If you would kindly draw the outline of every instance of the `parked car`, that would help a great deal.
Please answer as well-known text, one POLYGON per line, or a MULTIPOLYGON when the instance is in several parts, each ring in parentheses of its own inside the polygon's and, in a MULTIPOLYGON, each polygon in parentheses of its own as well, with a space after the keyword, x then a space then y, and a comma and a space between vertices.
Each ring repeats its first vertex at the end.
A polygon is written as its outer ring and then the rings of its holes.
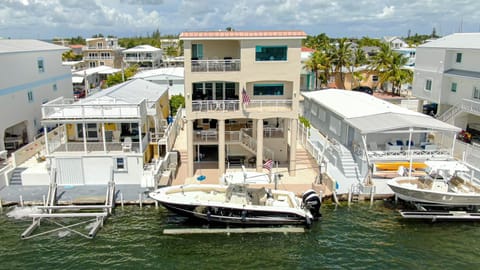
POLYGON ((373 95, 373 89, 367 86, 358 86, 360 87, 356 87, 352 89, 352 91, 356 91, 363 92, 368 94, 373 95))
POLYGON ((423 105, 423 113, 429 115, 433 116, 437 114, 437 112, 438 104, 434 103, 429 103, 431 104, 427 104, 423 105))
POLYGON ((74 98, 77 99, 84 98, 86 95, 85 90, 74 90, 74 98))

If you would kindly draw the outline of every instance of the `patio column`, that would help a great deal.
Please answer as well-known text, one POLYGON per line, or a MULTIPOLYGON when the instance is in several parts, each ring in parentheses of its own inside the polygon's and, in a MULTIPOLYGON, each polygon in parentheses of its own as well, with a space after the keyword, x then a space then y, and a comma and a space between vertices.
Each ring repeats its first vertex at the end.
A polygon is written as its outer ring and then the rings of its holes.
POLYGON ((257 143, 256 152, 256 171, 258 172, 262 172, 263 160, 263 119, 258 119, 257 122, 256 129, 257 127, 256 138, 257 143))
POLYGON ((82 124, 82 126, 83 140, 84 148, 84 152, 87 153, 88 151, 87 145, 86 134, 86 125, 84 121, 82 124))
POLYGON ((187 164, 187 177, 192 177, 194 173, 194 157, 193 152, 194 154, 193 143, 193 138, 194 134, 193 127, 193 121, 191 120, 187 120, 187 128, 186 132, 187 138, 187 155, 188 159, 187 164))
POLYGON ((141 121, 139 121, 138 124, 139 141, 139 152, 142 153, 143 153, 143 145, 142 128, 141 121))
POLYGON ((291 176, 295 176, 296 174, 296 156, 297 136, 297 132, 298 120, 295 118, 290 120, 290 144, 289 171, 289 175, 291 176))
MULTIPOLYGON (((369 175, 370 177, 367 178, 367 179, 371 178, 371 174, 370 162, 368 154, 367 145, 367 135, 362 135, 362 141, 364 149, 365 156, 367 165, 367 175, 369 175)), ((369 183, 364 183, 367 184, 369 183)))
POLYGON ((107 150, 106 142, 105 133, 105 129, 104 122, 102 122, 101 124, 102 138, 104 151, 106 154, 107 150))
POLYGON ((68 151, 68 135, 67 124, 65 124, 63 125, 64 129, 65 143, 65 147, 67 153, 68 151))
POLYGON ((225 171, 225 120, 219 120, 218 123, 219 130, 218 131, 219 145, 218 149, 218 153, 219 171, 223 174, 225 171))
POLYGON ((45 141, 46 155, 49 155, 49 150, 48 135, 47 127, 45 126, 43 126, 44 132, 45 141))
POLYGON ((408 176, 411 177, 412 168, 413 164, 413 154, 411 150, 411 146, 412 136, 413 129, 411 128, 410 127, 409 132, 408 149, 407 147, 409 155, 410 153, 409 168, 409 172, 408 176))
POLYGON ((453 132, 453 139, 451 151, 451 155, 453 158, 454 154, 454 149, 457 137, 457 133, 455 132, 453 132))

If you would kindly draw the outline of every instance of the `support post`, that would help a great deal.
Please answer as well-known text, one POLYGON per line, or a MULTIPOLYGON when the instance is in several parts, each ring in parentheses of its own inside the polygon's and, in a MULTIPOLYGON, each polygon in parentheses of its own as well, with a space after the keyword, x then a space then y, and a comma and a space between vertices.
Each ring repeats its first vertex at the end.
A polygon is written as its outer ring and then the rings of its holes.
POLYGON ((139 193, 139 204, 141 210, 142 207, 142 193, 139 193))
POLYGON ((370 196, 370 206, 373 206, 374 196, 375 190, 375 186, 372 186, 370 196))
POLYGON ((123 211, 124 206, 124 202, 123 193, 120 193, 121 205, 123 211))
POLYGON ((21 207, 25 207, 24 206, 23 196, 21 195, 19 195, 20 205, 21 207))

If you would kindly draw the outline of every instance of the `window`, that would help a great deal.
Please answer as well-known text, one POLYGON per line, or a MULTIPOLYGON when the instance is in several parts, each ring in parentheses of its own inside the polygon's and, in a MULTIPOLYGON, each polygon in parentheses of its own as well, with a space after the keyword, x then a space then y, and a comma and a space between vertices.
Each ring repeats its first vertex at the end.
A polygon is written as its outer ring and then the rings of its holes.
POLYGON ((114 166, 116 171, 125 171, 127 170, 126 163, 126 158, 124 157, 114 157, 114 166))
POLYGON ((282 96, 284 93, 284 85, 282 84, 254 84, 253 88, 253 92, 254 96, 263 96, 267 95, 278 96, 282 96))
POLYGON ((37 66, 39 73, 43 73, 45 70, 44 66, 44 62, 43 58, 39 58, 38 60, 37 58, 37 66))
POLYGON ((313 102, 311 105, 311 113, 313 116, 317 116, 317 107, 313 102))
POLYGON ((474 87, 473 92, 473 98, 476 99, 480 99, 480 89, 476 87, 474 87))
POLYGON ((378 82, 378 76, 377 75, 373 75, 372 78, 372 82, 378 82))
POLYGON ((173 80, 168 80, 169 86, 173 86, 173 80))
POLYGON ((318 117, 321 121, 325 122, 326 120, 326 111, 323 109, 322 108, 318 108, 318 117))
MULTIPOLYGON (((92 139, 97 139, 98 137, 97 124, 95 123, 88 123, 84 126, 86 126, 86 130, 87 140, 92 139)), ((83 124, 79 124, 81 123, 77 124, 77 137, 79 138, 83 138, 83 124)))
POLYGON ((28 102, 31 103, 34 101, 33 92, 34 91, 28 91, 27 96, 28 102))
POLYGON ((461 63, 462 59, 462 53, 457 53, 456 56, 456 63, 461 63))
POLYGON ((52 90, 55 92, 58 90, 57 85, 56 83, 52 85, 52 90))
POLYGON ((456 82, 452 82, 451 87, 451 92, 456 92, 457 90, 457 83, 456 82))
POLYGON ((286 46, 256 46, 256 61, 286 61, 287 59, 287 55, 288 47, 286 46))
POLYGON ((192 44, 192 60, 199 60, 203 59, 203 44, 192 44))
POLYGON ((332 116, 330 116, 330 124, 329 128, 334 134, 339 135, 340 135, 341 131, 341 121, 338 119, 332 116))
POLYGON ((425 86, 425 90, 431 91, 432 87, 432 80, 428 79, 427 78, 425 86))

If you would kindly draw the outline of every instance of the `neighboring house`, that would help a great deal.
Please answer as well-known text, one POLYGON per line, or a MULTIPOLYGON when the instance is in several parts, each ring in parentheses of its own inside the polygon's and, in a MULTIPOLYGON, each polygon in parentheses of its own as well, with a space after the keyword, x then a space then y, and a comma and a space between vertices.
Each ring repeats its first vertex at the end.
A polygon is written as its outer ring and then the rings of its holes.
POLYGON ((180 95, 184 96, 184 67, 169 67, 167 68, 162 68, 142 71, 134 75, 131 79, 136 79, 140 78, 163 86, 168 89, 169 97, 176 95, 180 95))
POLYGON ((43 169, 30 167, 22 173, 22 185, 49 185, 52 172, 55 167, 56 181, 59 185, 98 185, 107 184, 110 179, 114 179, 116 184, 133 184, 145 187, 156 187, 159 173, 158 161, 162 159, 171 148, 171 144, 162 141, 167 127, 166 120, 169 114, 169 104, 167 90, 163 87, 144 80, 139 79, 125 82, 102 91, 76 102, 71 99, 61 97, 42 105, 42 125, 58 125, 56 134, 47 138, 45 145, 45 155, 48 166, 42 165, 43 169))
POLYGON ((162 50, 149 45, 140 45, 123 51, 123 60, 128 66, 133 65, 139 65, 140 67, 155 68, 160 67, 162 60, 162 50))
POLYGON ((209 32, 184 32, 179 36, 184 43, 186 112, 188 153, 187 176, 194 176, 194 161, 198 161, 200 168, 203 161, 214 162, 221 174, 230 166, 248 163, 261 172, 264 160, 270 159, 288 164, 290 176, 295 174, 298 113, 300 90, 301 55, 301 44, 306 35, 304 31, 213 31, 209 32))
POLYGON ((170 57, 165 57, 165 54, 163 60, 162 65, 166 67, 184 67, 184 56, 170 57))
POLYGON ((108 38, 100 37, 98 38, 86 38, 86 45, 83 49, 83 59, 87 64, 88 67, 91 68, 102 66, 108 66, 114 68, 122 68, 122 52, 123 48, 118 45, 118 38, 108 38))
POLYGON ((63 64, 61 65, 67 66, 69 67, 72 72, 73 72, 85 69, 86 67, 86 63, 83 61, 65 61, 61 63, 63 64))
POLYGON ((169 47, 179 48, 179 44, 180 40, 178 39, 162 39, 160 40, 161 44, 161 48, 162 50, 166 50, 169 47))
POLYGON ((69 67, 62 65, 62 53, 69 50, 68 48, 36 40, 0 39, 0 72, 1 76, 0 85, 0 150, 14 150, 31 141, 41 128, 41 105, 60 96, 73 97, 71 75, 69 67))
POLYGON ((117 69, 106 66, 98 66, 100 67, 90 68, 73 72, 72 76, 73 90, 84 90, 86 95, 90 94, 92 91, 99 90, 102 86, 103 82, 107 79, 108 75, 109 75, 121 72, 121 69, 117 69))
POLYGON ((415 65, 416 52, 416 48, 400 48, 398 49, 393 49, 393 51, 398 53, 402 55, 406 58, 408 59, 406 66, 410 67, 414 67, 415 65))
POLYGON ((398 49, 408 47, 408 45, 406 42, 399 38, 395 36, 391 37, 389 36, 385 36, 387 37, 383 37, 383 41, 389 45, 391 49, 398 49))
MULTIPOLYGON (((327 174, 338 183, 337 193, 344 194, 352 190, 352 186, 359 185, 361 191, 368 180, 377 187, 376 194, 392 194, 391 190, 386 187, 386 179, 376 179, 375 175, 370 175, 376 163, 411 160, 420 162, 430 159, 451 158, 451 145, 447 147, 442 146, 440 142, 443 134, 454 136, 460 129, 426 115, 406 109, 370 95, 358 92, 335 89, 327 89, 318 91, 304 92, 303 116, 309 120, 311 125, 321 133, 314 136, 319 148, 325 161, 327 174), (437 134, 434 140, 432 134, 437 134)), ((453 140, 449 140, 450 145, 453 140)))
POLYGON ((83 50, 85 46, 80 44, 76 44, 72 45, 69 45, 69 48, 72 50, 73 54, 78 55, 83 55, 83 50))
POLYGON ((414 79, 413 84, 413 95, 423 100, 428 103, 436 103, 438 119, 455 125, 465 130, 469 130, 474 136, 474 141, 480 141, 480 68, 478 64, 480 61, 480 33, 458 33, 440 38, 424 44, 417 47, 414 79))

